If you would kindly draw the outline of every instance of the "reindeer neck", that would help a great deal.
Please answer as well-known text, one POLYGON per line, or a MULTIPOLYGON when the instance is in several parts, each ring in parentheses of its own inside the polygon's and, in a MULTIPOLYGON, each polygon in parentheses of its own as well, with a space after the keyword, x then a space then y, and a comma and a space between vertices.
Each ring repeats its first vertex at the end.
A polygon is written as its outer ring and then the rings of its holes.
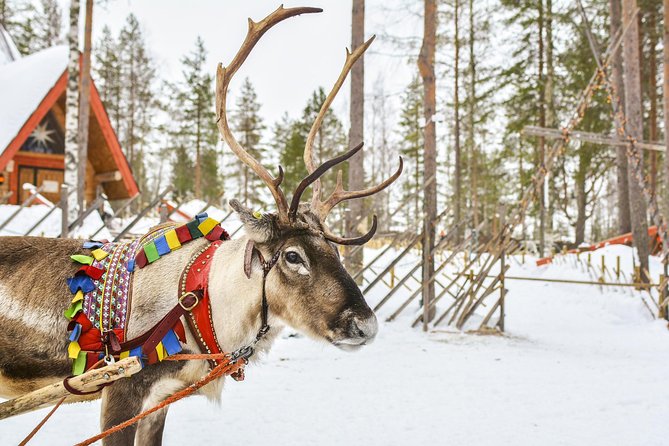
MULTIPOLYGON (((209 278, 209 293, 211 301, 214 326, 221 348, 225 351, 233 351, 252 342, 256 335, 261 324, 261 313, 262 271, 256 261, 252 270, 251 278, 247 278, 244 272, 244 259, 245 249, 248 239, 244 238, 224 242, 214 255, 209 278)), ((258 349, 267 351, 282 328, 281 324, 278 319, 272 316, 270 307, 270 331, 258 345, 258 349)))

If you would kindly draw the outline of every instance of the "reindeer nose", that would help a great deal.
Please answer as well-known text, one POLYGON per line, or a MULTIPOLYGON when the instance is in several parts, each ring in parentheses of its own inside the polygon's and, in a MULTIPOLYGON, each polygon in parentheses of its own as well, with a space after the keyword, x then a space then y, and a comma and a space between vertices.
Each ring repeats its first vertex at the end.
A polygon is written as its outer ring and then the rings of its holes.
POLYGON ((351 338, 360 338, 364 339, 366 343, 371 343, 374 339, 378 330, 378 323, 375 315, 371 315, 370 317, 364 318, 355 317, 351 320, 349 328, 349 334, 351 338))

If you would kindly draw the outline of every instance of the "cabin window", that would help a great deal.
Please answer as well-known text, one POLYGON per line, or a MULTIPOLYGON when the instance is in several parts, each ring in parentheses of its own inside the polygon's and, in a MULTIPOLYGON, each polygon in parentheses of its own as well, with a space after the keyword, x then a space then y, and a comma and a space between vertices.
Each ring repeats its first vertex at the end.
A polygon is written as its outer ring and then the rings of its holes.
POLYGON ((52 112, 49 112, 33 131, 24 143, 20 150, 25 152, 45 154, 64 154, 64 134, 52 112))

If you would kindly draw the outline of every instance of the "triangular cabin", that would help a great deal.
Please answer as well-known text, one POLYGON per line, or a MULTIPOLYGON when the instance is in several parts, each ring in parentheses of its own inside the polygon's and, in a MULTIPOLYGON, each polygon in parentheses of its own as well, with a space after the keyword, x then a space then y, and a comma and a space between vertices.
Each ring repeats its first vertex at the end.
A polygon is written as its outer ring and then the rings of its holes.
MULTIPOLYGON (((64 176, 65 98, 66 94, 68 50, 67 46, 56 46, 24 57, 20 56, 10 37, 0 24, 0 203, 21 204, 30 193, 21 186, 26 183, 39 187, 44 184, 43 196, 54 203, 60 200, 60 189, 64 176)), ((119 200, 131 198, 138 194, 139 190, 94 83, 91 81, 88 157, 85 186, 85 200, 90 204, 95 198, 100 186, 109 200, 119 200)))

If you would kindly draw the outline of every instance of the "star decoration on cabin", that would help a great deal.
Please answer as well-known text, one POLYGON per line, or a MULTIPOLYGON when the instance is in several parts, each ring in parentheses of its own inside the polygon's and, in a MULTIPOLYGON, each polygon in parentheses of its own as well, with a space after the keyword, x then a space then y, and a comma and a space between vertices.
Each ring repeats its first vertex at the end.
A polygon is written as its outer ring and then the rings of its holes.
POLYGON ((46 149, 49 144, 53 144, 55 142, 51 135, 55 133, 55 130, 49 130, 47 122, 41 122, 35 129, 31 134, 31 138, 34 140, 38 147, 46 149))

